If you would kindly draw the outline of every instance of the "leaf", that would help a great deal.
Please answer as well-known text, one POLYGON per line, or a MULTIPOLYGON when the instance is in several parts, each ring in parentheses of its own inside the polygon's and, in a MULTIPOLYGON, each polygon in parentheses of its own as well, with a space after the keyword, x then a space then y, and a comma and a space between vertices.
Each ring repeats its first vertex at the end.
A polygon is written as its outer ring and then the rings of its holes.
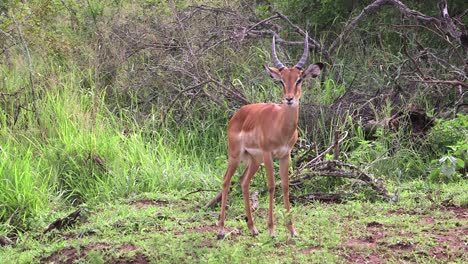
POLYGON ((464 160, 463 160, 459 158, 455 159, 457 160, 457 164, 459 168, 464 168, 465 167, 465 163, 464 160))
POLYGON ((457 158, 456 158, 452 156, 448 156, 448 158, 451 163, 451 164, 456 165, 457 163, 457 158))
POLYGON ((443 156, 443 157, 439 159, 439 163, 441 164, 445 163, 445 162, 448 158, 448 156, 443 156))
POLYGON ((451 165, 445 164, 441 166, 441 174, 442 174, 449 177, 453 175, 455 172, 455 167, 451 165))

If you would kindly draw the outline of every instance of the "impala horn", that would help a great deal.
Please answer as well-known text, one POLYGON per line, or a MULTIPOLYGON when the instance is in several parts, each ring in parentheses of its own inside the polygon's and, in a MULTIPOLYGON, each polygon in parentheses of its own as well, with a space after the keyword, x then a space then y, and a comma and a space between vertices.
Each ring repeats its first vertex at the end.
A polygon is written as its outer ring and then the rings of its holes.
POLYGON ((277 69, 281 71, 281 70, 286 67, 280 62, 276 53, 275 42, 276 42, 275 35, 273 35, 272 46, 272 53, 274 61, 274 65, 277 69))
POLYGON ((305 45, 303 54, 301 58, 297 64, 294 67, 302 70, 307 60, 309 52, 308 38, 308 34, 306 31, 305 41, 305 45))

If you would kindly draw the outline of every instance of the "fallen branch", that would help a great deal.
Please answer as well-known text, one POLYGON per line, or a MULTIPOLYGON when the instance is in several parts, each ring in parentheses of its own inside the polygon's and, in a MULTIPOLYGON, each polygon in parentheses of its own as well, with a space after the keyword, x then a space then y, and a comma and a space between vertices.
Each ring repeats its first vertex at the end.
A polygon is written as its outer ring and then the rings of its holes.
MULTIPOLYGON (((298 168, 294 174, 294 175, 298 175, 302 170, 309 166, 313 165, 313 164, 318 162, 324 156, 331 151, 331 150, 337 148, 334 146, 339 145, 345 140, 348 135, 348 132, 346 131, 344 136, 340 139, 337 141, 336 141, 331 145, 324 151, 321 153, 304 165, 298 168)), ((291 176, 291 178, 294 178, 294 176, 291 176)))
POLYGON ((291 196, 291 202, 295 203, 298 202, 304 203, 314 201, 328 202, 333 203, 340 202, 346 199, 347 198, 351 198, 353 194, 351 193, 330 193, 316 192, 314 193, 309 193, 304 195, 296 196, 291 196))
POLYGON ((49 225, 47 229, 43 231, 43 235, 55 229, 60 230, 64 228, 72 226, 78 222, 81 218, 82 210, 83 209, 79 208, 67 216, 63 218, 59 218, 49 225))
POLYGON ((293 186, 300 187, 304 185, 306 181, 312 178, 317 176, 334 177, 338 177, 349 178, 359 180, 366 184, 379 194, 389 201, 393 199, 394 196, 390 195, 386 189, 384 183, 375 179, 370 175, 366 173, 356 166, 349 164, 336 160, 328 160, 313 164, 307 167, 309 171, 302 173, 300 178, 294 180, 290 183, 292 187, 293 186))

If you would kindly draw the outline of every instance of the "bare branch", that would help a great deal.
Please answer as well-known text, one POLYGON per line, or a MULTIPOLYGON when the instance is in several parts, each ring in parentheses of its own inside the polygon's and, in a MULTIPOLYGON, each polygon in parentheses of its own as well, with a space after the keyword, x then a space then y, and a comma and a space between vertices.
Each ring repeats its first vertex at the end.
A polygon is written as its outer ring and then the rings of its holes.
POLYGON ((38 124, 40 128, 41 126, 39 115, 37 108, 37 101, 35 87, 33 77, 33 69, 31 56, 29 48, 27 43, 23 36, 21 29, 21 27, 17 22, 15 18, 13 13, 11 13, 11 17, 14 23, 15 23, 16 29, 20 38, 21 43, 26 54, 28 65, 29 76, 29 80, 31 88, 32 103, 33 111, 35 115, 37 124, 38 124))
POLYGON ((376 13, 383 5, 390 5, 394 7, 399 10, 401 14, 405 16, 416 20, 420 22, 425 23, 435 28, 451 35, 454 39, 460 40, 460 30, 454 25, 452 20, 448 15, 441 20, 421 13, 417 11, 413 10, 409 8, 400 1, 396 0, 377 0, 364 8, 359 15, 358 15, 347 24, 342 31, 342 32, 333 42, 330 46, 328 52, 333 53, 336 48, 342 43, 345 42, 349 35, 359 22, 366 18, 369 14, 376 13))
POLYGON ((411 79, 410 81, 427 83, 440 84, 444 84, 456 86, 462 86, 466 88, 468 88, 468 82, 465 82, 457 80, 443 80, 433 79, 425 80, 411 79))
MULTIPOLYGON (((333 64, 332 60, 327 50, 322 48, 322 46, 319 41, 317 41, 310 33, 308 39, 313 45, 314 50, 318 53, 322 54, 327 61, 331 64, 333 64)), ((293 28, 304 37, 306 34, 304 30, 303 30, 298 26, 293 23, 292 22, 288 17, 279 12, 276 12, 277 15, 284 20, 293 28)))

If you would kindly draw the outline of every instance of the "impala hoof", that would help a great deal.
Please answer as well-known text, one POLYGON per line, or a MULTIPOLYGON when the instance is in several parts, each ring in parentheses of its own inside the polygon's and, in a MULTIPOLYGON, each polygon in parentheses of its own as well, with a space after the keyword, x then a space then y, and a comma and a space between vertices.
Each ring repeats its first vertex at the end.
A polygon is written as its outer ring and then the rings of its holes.
POLYGON ((217 239, 220 240, 225 238, 225 236, 224 232, 219 232, 217 236, 217 239))
POLYGON ((255 229, 251 230, 251 235, 254 236, 254 237, 259 235, 259 234, 258 230, 254 228, 255 229))
POLYGON ((269 235, 271 238, 275 238, 276 237, 275 232, 274 230, 268 230, 269 235))
POLYGON ((292 231, 294 232, 291 232, 291 238, 298 237, 298 233, 296 231, 292 231))

